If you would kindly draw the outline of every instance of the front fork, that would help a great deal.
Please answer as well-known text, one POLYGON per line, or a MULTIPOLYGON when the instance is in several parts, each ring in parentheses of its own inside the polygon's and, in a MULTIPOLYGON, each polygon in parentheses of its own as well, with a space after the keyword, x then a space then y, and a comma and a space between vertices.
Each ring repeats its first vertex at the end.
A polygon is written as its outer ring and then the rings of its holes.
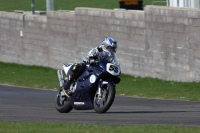
POLYGON ((102 97, 102 92, 101 94, 102 90, 103 85, 105 85, 109 83, 105 81, 101 81, 103 80, 101 78, 98 85, 98 92, 97 93, 99 98, 102 97))

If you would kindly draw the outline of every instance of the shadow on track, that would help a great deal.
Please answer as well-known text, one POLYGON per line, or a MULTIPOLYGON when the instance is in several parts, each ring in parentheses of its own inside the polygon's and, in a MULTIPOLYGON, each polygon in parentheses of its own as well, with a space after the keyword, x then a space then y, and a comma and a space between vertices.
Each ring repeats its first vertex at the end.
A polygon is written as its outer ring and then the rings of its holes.
POLYGON ((114 113, 118 114, 122 113, 123 114, 136 113, 177 113, 190 112, 200 112, 198 111, 121 111, 123 112, 119 111, 115 111, 117 112, 105 112, 107 113, 111 113, 116 114, 114 113))
MULTIPOLYGON (((110 111, 112 112, 107 112, 104 114, 132 114, 130 113, 136 114, 140 114, 141 112, 141 114, 145 113, 143 114, 154 113, 177 113, 192 112, 200 112, 200 111, 110 111)), ((82 112, 85 113, 97 113, 95 112, 82 112)))

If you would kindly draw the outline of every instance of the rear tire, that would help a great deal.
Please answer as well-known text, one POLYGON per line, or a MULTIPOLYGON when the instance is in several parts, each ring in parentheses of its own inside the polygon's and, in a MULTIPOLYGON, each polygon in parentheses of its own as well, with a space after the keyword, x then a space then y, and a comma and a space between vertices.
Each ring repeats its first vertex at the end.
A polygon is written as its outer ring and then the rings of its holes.
POLYGON ((70 112, 73 108, 70 104, 69 101, 68 101, 66 96, 61 96, 62 89, 60 89, 57 94, 55 100, 55 108, 56 108, 58 112, 62 113, 66 113, 70 112))
POLYGON ((110 84, 107 85, 109 86, 103 87, 102 88, 102 96, 100 99, 97 92, 98 92, 98 89, 94 97, 94 101, 93 102, 94 106, 94 110, 98 113, 105 113, 111 106, 115 98, 115 89, 114 85, 110 84), (107 92, 107 93, 105 92, 106 90, 107 92))

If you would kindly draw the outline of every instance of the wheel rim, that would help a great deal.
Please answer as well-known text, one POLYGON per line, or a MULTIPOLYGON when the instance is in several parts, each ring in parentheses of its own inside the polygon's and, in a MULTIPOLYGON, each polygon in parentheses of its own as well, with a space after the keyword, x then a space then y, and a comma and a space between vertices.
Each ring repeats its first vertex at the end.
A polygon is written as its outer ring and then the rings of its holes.
POLYGON ((66 97, 61 89, 57 95, 57 105, 59 106, 63 106, 66 99, 66 97))
POLYGON ((101 93, 101 98, 97 92, 95 95, 95 105, 97 108, 101 108, 101 107, 105 106, 105 105, 107 102, 109 96, 108 93, 109 95, 109 90, 107 86, 106 88, 102 88, 101 93))

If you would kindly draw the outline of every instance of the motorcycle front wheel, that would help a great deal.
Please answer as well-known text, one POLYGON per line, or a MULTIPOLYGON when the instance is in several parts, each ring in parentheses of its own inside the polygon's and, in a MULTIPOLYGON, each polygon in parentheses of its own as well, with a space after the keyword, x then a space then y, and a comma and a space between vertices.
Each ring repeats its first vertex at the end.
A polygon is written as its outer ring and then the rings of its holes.
POLYGON ((94 101, 93 102, 94 106, 94 110, 98 113, 105 113, 111 106, 115 98, 115 86, 111 84, 108 84, 108 86, 103 86, 101 89, 101 96, 99 96, 98 91, 98 89, 94 97, 94 101))
POLYGON ((60 91, 59 89, 55 99, 55 108, 56 108, 58 112, 62 113, 66 113, 70 112, 73 108, 70 104, 63 92, 63 89, 60 89, 60 91))

